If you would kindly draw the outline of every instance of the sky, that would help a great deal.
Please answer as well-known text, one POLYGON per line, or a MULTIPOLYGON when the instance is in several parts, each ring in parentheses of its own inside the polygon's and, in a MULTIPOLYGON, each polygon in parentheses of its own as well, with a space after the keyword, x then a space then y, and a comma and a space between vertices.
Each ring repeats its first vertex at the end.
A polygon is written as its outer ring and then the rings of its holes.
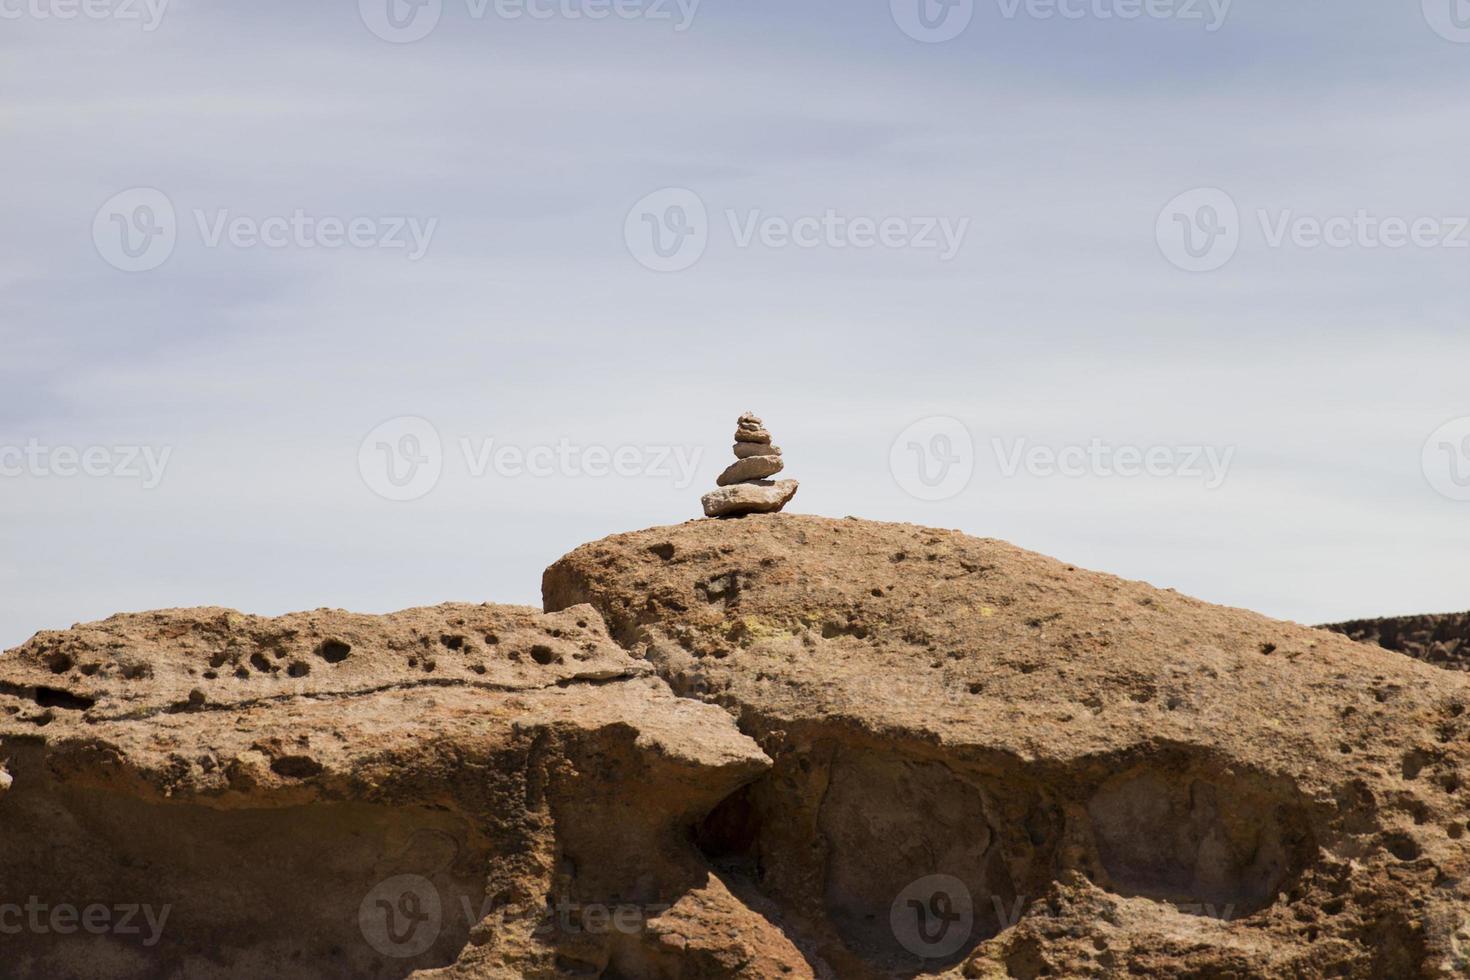
POLYGON ((328 606, 372 613, 451 600, 538 604, 541 570, 576 545, 608 534, 697 518, 743 410, 763 416, 801 488, 788 511, 919 523, 1004 539, 1078 565, 1303 622, 1470 608, 1470 303, 1470 128, 1461 96, 1470 77, 1470 3, 1266 3, 1259 0, 447 0, 229 4, 199 0, 0 0, 0 591, 0 646, 121 611, 215 604, 266 615, 328 606))

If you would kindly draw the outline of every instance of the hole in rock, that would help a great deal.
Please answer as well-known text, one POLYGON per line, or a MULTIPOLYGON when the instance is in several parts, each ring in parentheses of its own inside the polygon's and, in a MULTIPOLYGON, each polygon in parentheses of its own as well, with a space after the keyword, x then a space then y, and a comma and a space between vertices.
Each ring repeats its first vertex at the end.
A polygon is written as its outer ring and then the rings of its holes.
POLYGON ((95 703, 95 699, 75 694, 64 690, 46 687, 36 687, 34 694, 34 700, 38 706, 45 708, 58 708, 66 710, 84 711, 91 708, 95 703))
POLYGON ((750 787, 746 787, 726 798, 697 825, 694 832, 695 842, 703 854, 718 867, 739 872, 754 878, 758 873, 758 857, 756 851, 761 829, 761 817, 752 799, 750 787))
POLYGON ((1086 805, 1104 874, 1103 886, 1124 895, 1145 897, 1175 903, 1181 910, 1234 919, 1269 906, 1286 883, 1301 873, 1315 851, 1305 814, 1287 789, 1245 776, 1207 778, 1182 767, 1177 770, 1144 769, 1119 776, 1104 785, 1086 805))
POLYGON ((305 779, 316 775, 323 771, 323 766, 317 761, 308 756, 297 755, 281 756, 271 763, 271 770, 277 774, 290 778, 305 779))
POLYGON ((1421 853, 1420 845, 1409 835, 1402 833, 1392 833, 1384 841, 1385 846, 1396 859, 1407 862, 1417 859, 1421 853))
POLYGON ((329 663, 340 663, 348 657, 352 649, 350 644, 337 639, 326 639, 318 649, 318 653, 321 658, 329 663))

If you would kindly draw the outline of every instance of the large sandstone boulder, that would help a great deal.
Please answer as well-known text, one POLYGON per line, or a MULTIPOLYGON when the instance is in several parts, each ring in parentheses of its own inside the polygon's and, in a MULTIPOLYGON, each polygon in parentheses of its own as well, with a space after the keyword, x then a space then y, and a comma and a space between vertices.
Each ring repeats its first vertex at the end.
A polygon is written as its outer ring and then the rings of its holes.
POLYGON ((651 529, 584 545, 547 569, 542 588, 548 611, 595 606, 622 647, 647 660, 678 694, 723 707, 774 761, 701 820, 695 838, 728 889, 801 946, 817 974, 841 977, 1440 977, 1470 975, 1469 688, 1465 677, 1336 635, 1087 571, 995 541, 920 527, 776 514, 651 529))
POLYGON ((651 669, 612 644, 597 613, 585 605, 549 615, 521 607, 446 605, 377 617, 325 610, 266 620, 221 609, 166 610, 45 633, 0 658, 0 756, 8 790, 0 794, 0 975, 7 977, 401 977, 415 971, 462 978, 812 976, 790 941, 726 890, 689 840, 688 827, 768 767, 768 761, 722 710, 675 696, 651 669))
POLYGON ((1470 970, 1466 760, 1470 678, 1338 636, 1089 572, 997 542, 912 526, 773 514, 639 531, 583 546, 546 571, 546 609, 454 604, 375 617, 323 610, 266 620, 221 609, 164 610, 42 634, 0 657, 0 977, 601 977, 610 980, 1119 977, 1453 978, 1470 970))

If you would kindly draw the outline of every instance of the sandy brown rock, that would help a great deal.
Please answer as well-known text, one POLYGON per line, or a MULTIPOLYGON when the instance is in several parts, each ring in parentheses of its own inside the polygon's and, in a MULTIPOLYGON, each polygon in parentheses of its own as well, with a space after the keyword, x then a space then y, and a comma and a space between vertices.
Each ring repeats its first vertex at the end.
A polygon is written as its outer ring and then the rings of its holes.
POLYGON ((734 439, 737 443, 743 442, 748 443, 771 444, 771 434, 766 430, 762 428, 753 429, 737 428, 734 439))
POLYGON ((784 466, 782 459, 774 455, 754 455, 739 459, 724 470, 716 479, 717 486, 724 487, 737 483, 761 480, 780 472, 784 466))
POLYGON ((33 896, 47 908, 125 903, 153 910, 161 929, 95 934, 35 930, 0 936, 6 977, 401 977, 409 974, 499 978, 586 976, 812 976, 804 958, 770 923, 727 894, 688 840, 688 827, 770 763, 720 709, 677 697, 643 664, 612 644, 598 614, 587 605, 550 615, 519 606, 447 605, 377 617, 326 610, 268 619, 217 609, 171 610, 120 617, 39 636, 0 657, 0 758, 15 781, 0 799, 0 903, 33 896), (639 973, 651 961, 666 973, 639 973))
POLYGON ((703 495, 701 499, 704 512, 707 517, 737 516, 755 513, 770 513, 778 511, 795 495, 799 484, 793 480, 759 481, 740 483, 721 488, 703 495))
POLYGON ((730 522, 700 521, 613 537, 581 547, 548 569, 542 587, 548 610, 591 602, 623 645, 648 659, 677 692, 724 706, 776 764, 713 811, 696 838, 734 893, 800 944, 814 967, 842 977, 1169 977, 1420 978, 1464 975, 1470 960, 1470 687, 1464 678, 1346 638, 1078 568, 995 541, 913 526, 776 514, 730 522))

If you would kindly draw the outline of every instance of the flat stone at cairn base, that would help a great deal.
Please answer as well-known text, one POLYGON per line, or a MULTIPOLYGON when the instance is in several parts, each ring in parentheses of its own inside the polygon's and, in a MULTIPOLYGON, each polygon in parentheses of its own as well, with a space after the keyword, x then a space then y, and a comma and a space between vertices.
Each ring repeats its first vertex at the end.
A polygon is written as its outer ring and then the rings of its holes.
POLYGON ((753 513, 770 513, 780 511, 795 494, 799 485, 797 480, 759 481, 735 484, 707 493, 701 498, 705 515, 709 517, 730 517, 753 513))

